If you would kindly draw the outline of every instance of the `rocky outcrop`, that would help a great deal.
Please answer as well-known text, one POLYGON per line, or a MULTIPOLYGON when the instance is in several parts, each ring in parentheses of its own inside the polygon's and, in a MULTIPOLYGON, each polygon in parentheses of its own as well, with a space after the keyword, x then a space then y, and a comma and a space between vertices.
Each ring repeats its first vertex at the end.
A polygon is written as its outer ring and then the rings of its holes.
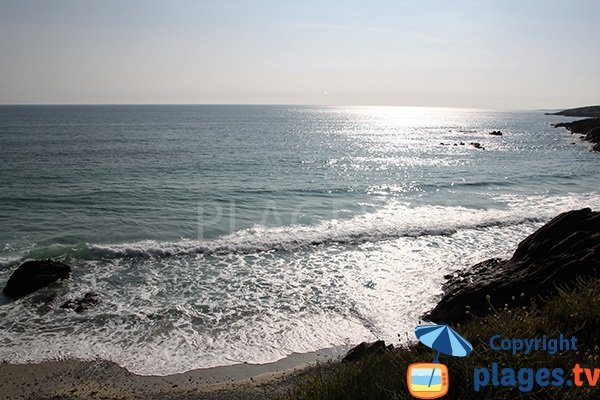
MULTIPOLYGON (((450 145, 457 146, 465 146, 465 142, 460 141, 462 142, 452 144, 450 143, 439 142, 441 146, 452 146, 450 145)), ((475 148, 485 150, 485 148, 478 142, 470 142, 469 144, 475 148)))
POLYGON ((571 283, 578 278, 597 275, 600 270, 600 212, 593 212, 588 208, 562 213, 520 243, 510 260, 491 259, 478 264, 466 271, 451 276, 443 287, 444 293, 441 300, 424 318, 430 321, 452 323, 461 322, 471 314, 484 315, 496 309, 502 309, 505 305, 516 306, 527 306, 543 297, 555 294, 560 286, 571 283))
POLYGON ((489 135, 496 136, 501 136, 504 134, 500 131, 493 131, 489 133, 489 135))
POLYGON ((600 118, 590 118, 586 119, 570 122, 553 124, 552 126, 557 127, 563 127, 573 133, 584 135, 582 139, 590 142, 595 144, 592 149, 594 151, 600 151, 600 118))
POLYGON ((100 303, 100 297, 98 293, 92 292, 88 292, 81 298, 70 300, 62 304, 60 307, 64 309, 69 309, 73 310, 78 313, 84 312, 100 303))
POLYGON ((394 346, 391 344, 386 346, 385 342, 382 340, 378 340, 370 343, 363 342, 351 349, 342 360, 342 362, 353 362, 358 361, 363 358, 370 355, 375 354, 381 353, 387 350, 393 350, 394 346))
POLYGON ((600 119, 594 118, 587 118, 589 119, 578 120, 570 122, 564 122, 552 124, 553 127, 563 127, 570 131, 571 133, 586 134, 588 130, 595 128, 600 126, 600 119))
POLYGON ((585 133, 586 133, 585 140, 594 143, 600 143, 600 119, 598 122, 598 126, 592 128, 587 130, 585 133))
POLYGON ((22 264, 12 273, 3 290, 4 294, 10 298, 16 300, 47 286, 56 281, 68 278, 71 272, 71 267, 63 263, 50 260, 34 260, 27 261, 22 264))

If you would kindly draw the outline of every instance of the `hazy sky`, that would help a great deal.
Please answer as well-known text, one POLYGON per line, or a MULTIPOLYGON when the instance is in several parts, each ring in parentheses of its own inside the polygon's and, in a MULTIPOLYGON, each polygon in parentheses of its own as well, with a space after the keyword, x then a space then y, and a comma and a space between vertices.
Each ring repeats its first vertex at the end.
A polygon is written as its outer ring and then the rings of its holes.
POLYGON ((96 0, 0 0, 0 104, 44 103, 213 103, 409 105, 497 108, 557 108, 600 103, 600 0, 396 1, 270 1, 96 0))

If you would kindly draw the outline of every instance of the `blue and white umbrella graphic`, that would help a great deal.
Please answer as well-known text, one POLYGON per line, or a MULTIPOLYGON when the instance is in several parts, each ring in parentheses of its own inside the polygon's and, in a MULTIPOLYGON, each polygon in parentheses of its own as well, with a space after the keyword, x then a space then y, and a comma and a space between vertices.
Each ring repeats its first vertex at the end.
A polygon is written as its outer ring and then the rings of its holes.
POLYGON ((415 333, 420 342, 436 351, 437 353, 434 357, 434 362, 438 362, 438 360, 440 353, 452 356, 463 357, 469 354, 473 349, 471 344, 459 334, 447 325, 421 325, 416 327, 415 333))

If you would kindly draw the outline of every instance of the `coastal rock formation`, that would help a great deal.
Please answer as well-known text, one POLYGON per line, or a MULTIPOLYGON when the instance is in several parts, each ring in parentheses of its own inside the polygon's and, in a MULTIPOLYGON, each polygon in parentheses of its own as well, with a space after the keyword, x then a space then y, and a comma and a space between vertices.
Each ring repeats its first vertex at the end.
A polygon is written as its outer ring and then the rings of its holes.
POLYGON ((56 281, 68 278, 71 272, 71 267, 63 263, 50 260, 34 260, 27 261, 20 265, 11 275, 3 290, 4 294, 11 299, 16 300, 47 286, 56 281))
POLYGON ((595 143, 600 143, 600 119, 598 122, 598 126, 594 127, 590 129, 586 132, 585 140, 588 141, 595 143))
POLYGON ((352 362, 357 361, 369 355, 383 352, 387 350, 393 350, 393 345, 391 344, 387 346, 383 340, 379 340, 372 343, 363 342, 351 349, 342 360, 342 362, 352 362))
POLYGON ((490 135, 497 136, 501 136, 504 134, 500 131, 493 131, 488 134, 490 135))
POLYGON ((60 306, 61 308, 74 310, 75 312, 80 313, 85 311, 95 306, 100 302, 100 297, 98 293, 92 292, 88 292, 81 298, 70 300, 66 302, 60 306))
POLYGON ((600 118, 590 118, 586 119, 570 122, 553 124, 552 126, 557 127, 564 127, 572 133, 576 133, 578 134, 585 135, 582 139, 590 142, 595 144, 592 149, 594 151, 600 151, 600 118))
POLYGON ((594 118, 587 118, 587 119, 572 121, 574 122, 564 122, 558 123, 551 125, 554 127, 564 127, 572 133, 582 134, 586 134, 590 130, 600 126, 600 119, 594 118))
POLYGON ((562 213, 520 243, 510 260, 491 259, 478 264, 466 271, 454 275, 446 282, 442 299, 424 318, 432 321, 452 323, 463 321, 469 314, 484 315, 495 309, 500 309, 506 306, 527 306, 545 296, 556 294, 558 286, 568 284, 578 278, 597 275, 600 270, 600 212, 593 212, 588 208, 562 213))

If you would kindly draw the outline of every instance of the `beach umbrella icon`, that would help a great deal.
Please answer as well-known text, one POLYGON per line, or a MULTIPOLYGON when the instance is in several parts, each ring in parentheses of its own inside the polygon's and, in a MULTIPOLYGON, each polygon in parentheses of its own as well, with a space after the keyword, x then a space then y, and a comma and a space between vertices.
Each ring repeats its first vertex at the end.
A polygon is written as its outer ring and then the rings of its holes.
POLYGON ((420 342, 437 352, 437 353, 434 357, 434 362, 438 362, 438 360, 440 353, 452 356, 463 357, 467 355, 473 350, 473 346, 459 334, 447 325, 421 325, 416 327, 415 333, 420 342))

